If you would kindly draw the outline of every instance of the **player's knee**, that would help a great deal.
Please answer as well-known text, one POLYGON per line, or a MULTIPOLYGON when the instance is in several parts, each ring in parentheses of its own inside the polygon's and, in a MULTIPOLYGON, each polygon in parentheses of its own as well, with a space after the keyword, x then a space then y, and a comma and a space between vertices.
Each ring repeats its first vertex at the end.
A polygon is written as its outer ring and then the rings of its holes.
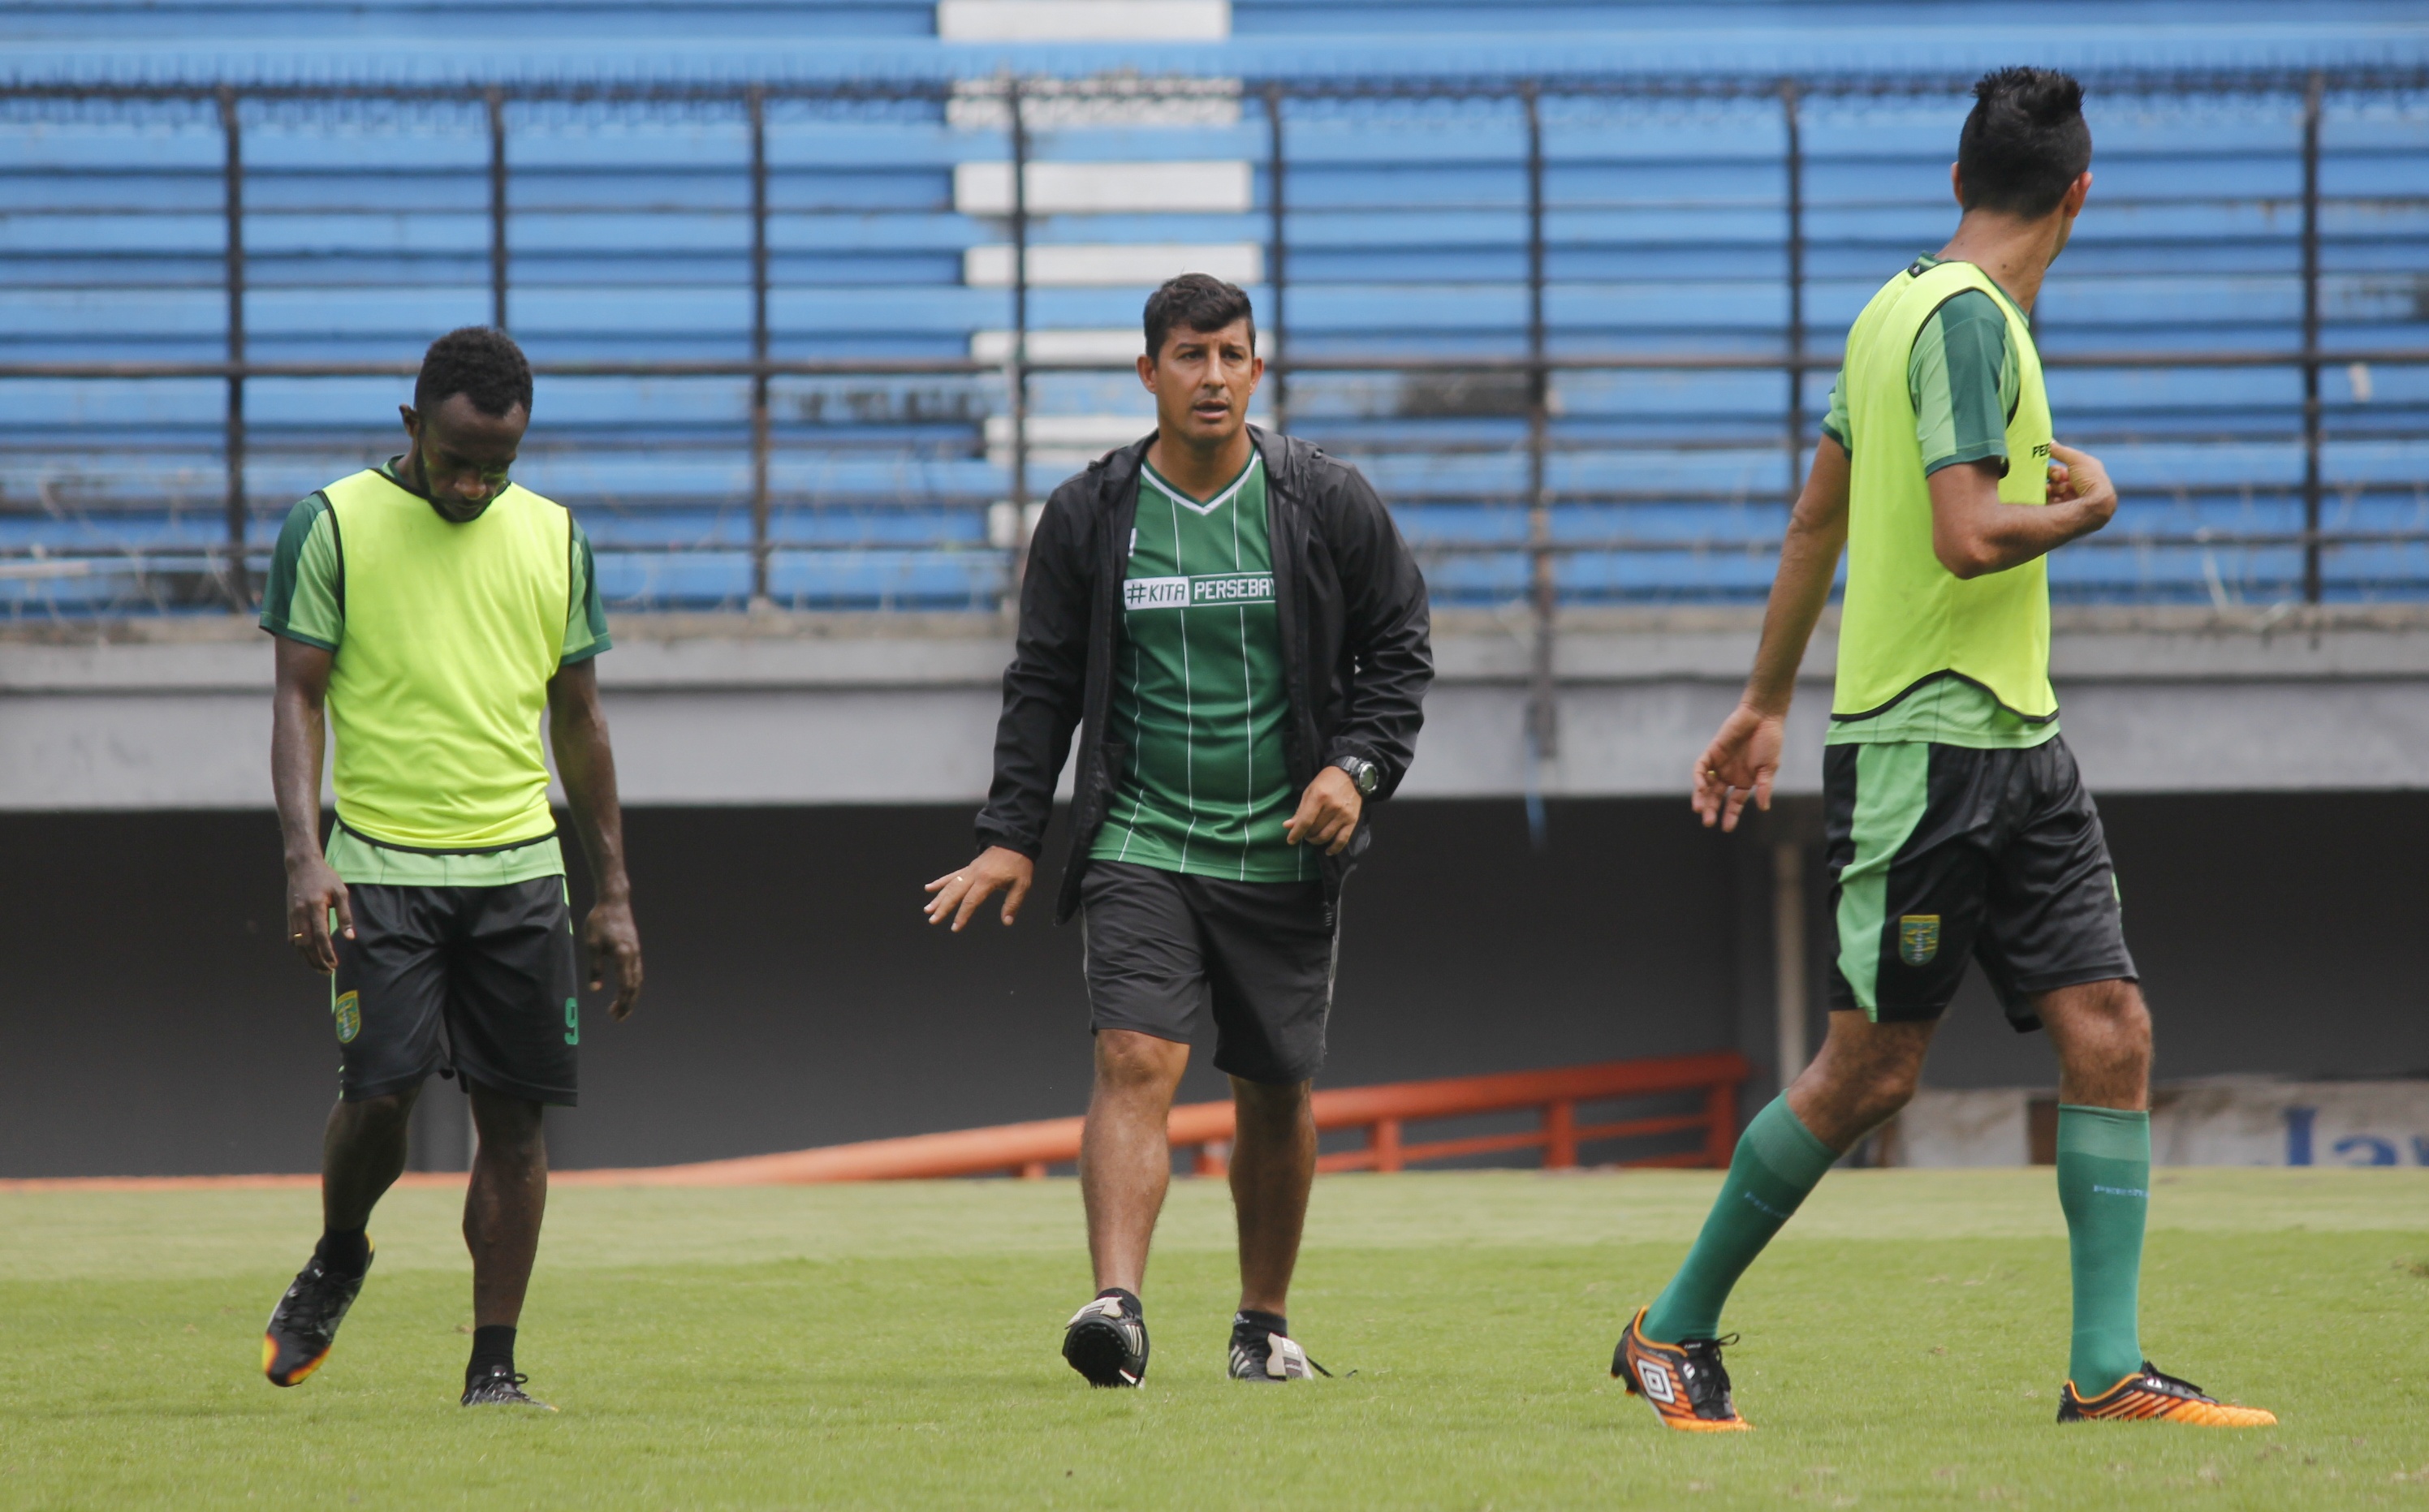
POLYGON ((346 1099, 341 1105, 347 1121, 357 1133, 381 1135, 402 1131, 406 1125, 417 1095, 416 1092, 409 1091, 369 1097, 346 1099))
POLYGON ((1919 1082, 1919 1066, 1906 1062, 1873 1068, 1862 1082, 1859 1099, 1865 1125, 1875 1125, 1896 1114, 1911 1101, 1919 1082))
POLYGON ((1099 1087, 1121 1091, 1148 1090, 1178 1081, 1181 1068, 1185 1066, 1186 1047, 1132 1031, 1105 1030, 1097 1035, 1096 1072, 1099 1087))
POLYGON ((1312 1083, 1304 1081, 1293 1083, 1264 1083, 1248 1081, 1235 1076, 1232 1080, 1236 1112, 1243 1121, 1273 1126, 1292 1126, 1305 1116, 1311 1104, 1312 1083))

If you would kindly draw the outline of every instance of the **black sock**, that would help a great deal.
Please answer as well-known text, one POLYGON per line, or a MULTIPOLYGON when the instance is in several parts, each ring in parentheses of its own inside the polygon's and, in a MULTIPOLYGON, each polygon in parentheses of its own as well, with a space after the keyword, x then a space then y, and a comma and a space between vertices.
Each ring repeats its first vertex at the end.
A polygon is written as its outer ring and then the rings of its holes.
POLYGON ((501 1367, 510 1375, 514 1371, 514 1349, 517 1328, 511 1325, 483 1325, 474 1328, 471 1356, 467 1369, 468 1385, 476 1384, 501 1367))
POLYGON ((1116 1297, 1122 1300, 1130 1312, 1136 1316, 1143 1317, 1143 1301, 1134 1293, 1117 1287, 1107 1287, 1097 1293, 1099 1300, 1108 1297, 1116 1297))
POLYGON ((316 1247, 315 1258, 327 1273, 345 1276, 362 1276, 367 1271, 371 1256, 371 1246, 365 1230, 358 1228, 351 1231, 324 1230, 316 1247))
POLYGON ((1287 1323, 1284 1315, 1260 1310, 1244 1308, 1235 1313, 1234 1333, 1246 1329, 1265 1334, 1288 1337, 1287 1323))

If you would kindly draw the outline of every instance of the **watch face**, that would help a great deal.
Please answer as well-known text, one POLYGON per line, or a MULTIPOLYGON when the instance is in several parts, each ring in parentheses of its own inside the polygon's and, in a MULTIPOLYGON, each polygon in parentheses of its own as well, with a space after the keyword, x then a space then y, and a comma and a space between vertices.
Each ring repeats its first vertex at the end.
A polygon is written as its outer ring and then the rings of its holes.
POLYGON ((1378 767, 1373 763, 1361 761, 1354 775, 1354 782, 1363 796, 1371 796, 1379 785, 1380 776, 1378 767))

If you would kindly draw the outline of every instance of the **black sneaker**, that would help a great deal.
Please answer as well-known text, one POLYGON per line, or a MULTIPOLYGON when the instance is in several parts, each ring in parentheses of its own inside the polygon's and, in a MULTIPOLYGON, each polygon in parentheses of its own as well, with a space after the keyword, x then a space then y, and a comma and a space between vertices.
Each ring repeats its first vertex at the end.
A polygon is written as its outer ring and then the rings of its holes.
POLYGON ((527 1394, 522 1389, 529 1376, 515 1372, 509 1366, 494 1365, 485 1374, 470 1381, 460 1402, 465 1406, 496 1405, 524 1406, 554 1412, 556 1408, 527 1394))
POLYGON ((364 1274, 348 1276, 328 1272, 316 1253, 282 1296, 267 1324, 262 1346, 262 1371, 273 1385, 284 1388, 300 1384, 323 1362, 331 1351, 337 1330, 358 1295, 368 1271, 368 1255, 364 1274))
POLYGON ((1332 1373, 1310 1358, 1299 1343, 1244 1316, 1235 1314, 1230 1348, 1229 1375, 1233 1380, 1276 1383, 1332 1373))
POLYGON ((1149 1349, 1141 1303, 1133 1294, 1111 1288, 1077 1312, 1066 1324, 1062 1353, 1067 1362, 1095 1387, 1113 1388, 1142 1386, 1149 1349))

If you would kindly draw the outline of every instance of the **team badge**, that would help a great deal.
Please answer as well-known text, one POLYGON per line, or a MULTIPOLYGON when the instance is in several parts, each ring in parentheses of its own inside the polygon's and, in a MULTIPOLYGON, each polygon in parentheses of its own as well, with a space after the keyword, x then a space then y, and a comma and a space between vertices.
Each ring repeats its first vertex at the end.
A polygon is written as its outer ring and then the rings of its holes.
POLYGON ((350 1044, 357 1037, 361 1025, 358 992, 350 991, 335 998, 333 1009, 337 1037, 340 1044, 350 1044))
POLYGON ((1899 956, 1909 966, 1920 967, 1933 960, 1938 951, 1941 936, 1941 916, 1934 914, 1903 915, 1899 921, 1899 956))

